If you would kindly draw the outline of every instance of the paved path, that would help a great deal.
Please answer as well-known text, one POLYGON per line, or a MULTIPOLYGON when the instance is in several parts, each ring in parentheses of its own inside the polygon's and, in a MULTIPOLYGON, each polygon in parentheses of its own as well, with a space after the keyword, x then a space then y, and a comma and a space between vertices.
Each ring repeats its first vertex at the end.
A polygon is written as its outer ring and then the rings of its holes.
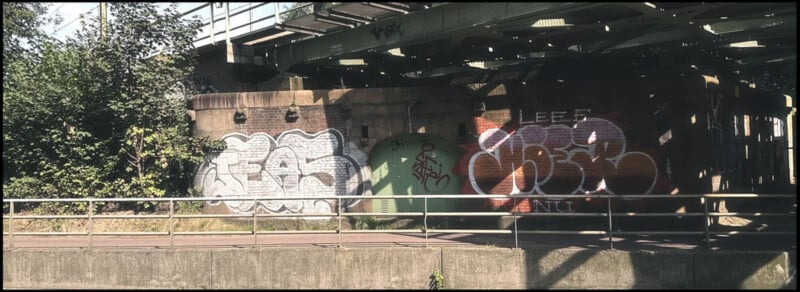
MULTIPOLYGON (((429 234, 427 241, 424 235, 416 234, 393 234, 372 233, 368 234, 341 234, 341 240, 343 247, 370 247, 374 246, 423 247, 427 244, 434 247, 443 246, 491 246, 509 248, 515 247, 514 236, 510 234, 498 235, 472 234, 429 234)), ((613 248, 620 250, 687 249, 704 249, 705 245, 701 236, 637 236, 613 237, 613 248)), ((574 248, 609 249, 608 237, 592 235, 533 235, 525 234, 518 237, 517 243, 520 248, 574 248)), ((759 235, 739 235, 735 237, 718 237, 712 239, 712 249, 779 250, 796 251, 796 236, 759 235)), ((257 236, 257 247, 319 247, 324 248, 337 247, 339 242, 339 234, 269 234, 257 236)), ((175 248, 253 248, 254 240, 252 235, 182 235, 173 237, 175 248)), ((94 236, 93 241, 93 248, 153 248, 166 249, 170 248, 169 236, 94 236)), ((90 244, 87 236, 14 236, 14 248, 85 248, 90 244)), ((4 235, 3 248, 9 248, 10 239, 4 235)))

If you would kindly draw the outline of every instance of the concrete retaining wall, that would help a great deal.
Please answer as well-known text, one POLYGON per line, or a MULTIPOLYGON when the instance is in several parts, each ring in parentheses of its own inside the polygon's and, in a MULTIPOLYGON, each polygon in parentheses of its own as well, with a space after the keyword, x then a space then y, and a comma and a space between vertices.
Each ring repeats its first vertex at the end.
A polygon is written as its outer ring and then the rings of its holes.
POLYGON ((768 289, 795 288, 796 284, 787 285, 795 268, 789 253, 777 251, 700 251, 686 250, 630 251, 576 249, 527 250, 485 247, 464 248, 356 248, 334 249, 311 248, 233 249, 126 250, 20 249, 3 251, 3 288, 208 288, 217 289, 240 288, 307 289, 427 289, 434 269, 439 269, 444 276, 446 288, 477 289, 594 288, 733 288, 768 289))

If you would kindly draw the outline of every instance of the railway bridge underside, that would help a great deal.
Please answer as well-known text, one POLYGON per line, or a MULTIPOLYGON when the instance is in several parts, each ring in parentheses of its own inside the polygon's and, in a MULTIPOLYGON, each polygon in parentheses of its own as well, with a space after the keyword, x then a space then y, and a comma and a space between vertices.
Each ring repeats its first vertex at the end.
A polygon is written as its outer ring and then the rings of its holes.
MULTIPOLYGON (((374 196, 416 194, 615 194, 796 193, 796 129, 796 3, 568 3, 328 2, 300 4, 274 15, 271 25, 239 35, 219 31, 211 43, 200 46, 201 63, 194 75, 208 86, 191 100, 196 135, 225 140, 230 147, 201 168, 195 184, 208 195, 324 194, 374 196)), ((483 210, 487 208, 551 213, 578 212, 603 207, 597 200, 489 200, 460 204, 431 201, 429 208, 444 210, 483 210)), ((221 204, 216 207, 225 212, 301 212, 305 210, 328 212, 338 205, 311 201, 256 206, 221 204)), ((421 200, 348 200, 345 207, 356 210, 388 212, 419 211, 421 200)), ((698 211, 701 203, 679 199, 646 204, 631 199, 613 207, 623 210, 698 211)), ((757 204, 721 199, 713 202, 713 211, 748 211, 797 208, 793 201, 757 204)), ((722 217, 713 223, 735 225, 747 221, 722 217)), ((245 12, 228 13, 229 20, 245 12)))

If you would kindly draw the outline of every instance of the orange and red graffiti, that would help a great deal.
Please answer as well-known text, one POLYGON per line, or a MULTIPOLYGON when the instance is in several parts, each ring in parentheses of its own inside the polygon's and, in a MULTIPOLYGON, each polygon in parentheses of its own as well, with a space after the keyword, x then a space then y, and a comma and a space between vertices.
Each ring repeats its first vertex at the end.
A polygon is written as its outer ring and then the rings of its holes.
POLYGON ((469 185, 478 194, 591 194, 595 193, 618 194, 648 194, 654 189, 658 176, 658 169, 655 161, 647 154, 637 151, 626 152, 626 138, 622 130, 613 123, 605 119, 593 117, 580 120, 571 127, 563 124, 555 124, 544 127, 536 124, 523 126, 515 131, 509 131, 498 128, 483 129, 478 141, 479 150, 470 157, 467 169, 469 185))

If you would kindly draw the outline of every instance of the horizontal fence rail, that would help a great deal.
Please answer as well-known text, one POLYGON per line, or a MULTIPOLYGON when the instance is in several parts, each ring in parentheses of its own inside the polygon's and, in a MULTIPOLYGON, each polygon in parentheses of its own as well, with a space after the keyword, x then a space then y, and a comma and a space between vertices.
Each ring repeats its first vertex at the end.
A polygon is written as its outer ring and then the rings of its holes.
POLYGON ((291 19, 282 19, 288 16, 300 17, 311 12, 307 11, 313 7, 314 2, 204 2, 196 5, 181 13, 181 17, 186 20, 198 17, 201 23, 201 29, 194 38, 195 47, 203 47, 213 45, 220 41, 226 42, 233 38, 242 37, 263 31, 277 24, 291 19))
POLYGON ((194 235, 253 235, 253 248, 258 246, 258 235, 273 234, 338 234, 338 247, 342 246, 342 234, 353 233, 416 233, 425 235, 425 245, 429 246, 428 239, 429 233, 506 234, 514 235, 514 248, 518 248, 518 234, 597 235, 608 236, 608 248, 613 249, 613 235, 702 235, 706 246, 710 249, 710 236, 715 235, 787 235, 796 234, 796 229, 787 231, 710 231, 711 219, 732 216, 759 217, 789 217, 792 223, 796 220, 796 194, 691 194, 611 195, 601 194, 579 195, 495 195, 452 194, 442 195, 310 196, 262 197, 245 196, 237 197, 138 198, 65 198, 43 199, 3 199, 4 209, 3 219, 7 224, 2 233, 9 238, 9 248, 14 248, 14 236, 88 236, 88 248, 94 247, 93 236, 133 236, 152 235, 169 236, 170 248, 175 248, 173 236, 194 235), (321 200, 335 205, 337 212, 319 213, 260 213, 254 211, 236 214, 175 214, 176 202, 214 202, 233 201, 252 202, 255 211, 260 201, 321 200), (640 231, 614 229, 614 218, 622 217, 703 217, 703 224, 694 230, 678 231, 648 230, 640 231), (607 217, 606 230, 519 230, 517 220, 524 217, 607 217), (677 199, 698 199, 703 212, 612 212, 613 200, 638 200, 677 199), (783 212, 710 212, 709 205, 710 199, 729 199, 733 198, 748 199, 792 199, 791 211, 783 212), (604 210, 596 210, 589 212, 520 212, 518 203, 524 199, 600 199, 605 205, 604 210), (428 217, 484 217, 513 218, 513 229, 441 229, 429 228, 428 217), (412 199, 424 202, 421 212, 346 212, 341 201, 349 199, 368 200, 385 200, 412 199), (321 230, 258 230, 258 218, 277 218, 319 217, 337 218, 337 229, 321 230), (252 219, 252 231, 175 231, 175 220, 187 218, 252 219), (422 228, 388 229, 342 229, 342 218, 363 216, 386 217, 417 217, 422 219, 422 228), (495 210, 439 212, 429 212, 429 199, 461 200, 490 199, 514 201, 510 211, 495 210), (168 221, 168 231, 126 232, 93 232, 93 222, 103 219, 152 219, 168 221), (79 219, 88 221, 87 230, 80 232, 20 232, 15 230, 14 220, 28 220, 51 219, 79 219), (93 213, 97 203, 116 203, 120 202, 158 202, 170 204, 166 214, 105 215, 93 213), (20 205, 32 203, 88 203, 86 215, 19 215, 14 212, 20 205))

